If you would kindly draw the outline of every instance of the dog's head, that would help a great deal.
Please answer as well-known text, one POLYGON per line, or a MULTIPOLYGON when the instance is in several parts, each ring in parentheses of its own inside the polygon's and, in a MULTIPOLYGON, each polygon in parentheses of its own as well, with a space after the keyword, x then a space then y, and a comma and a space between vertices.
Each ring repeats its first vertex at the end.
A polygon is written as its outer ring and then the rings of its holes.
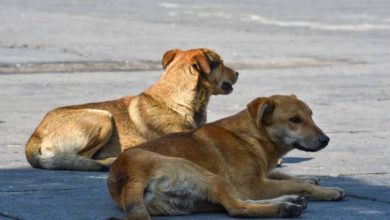
POLYGON ((314 122, 312 118, 312 110, 303 102, 293 95, 291 96, 278 96, 265 97, 257 98, 247 105, 247 109, 258 129, 263 129, 274 143, 288 151, 294 148, 299 150, 315 152, 321 149, 328 145, 330 139, 324 133, 314 122))
POLYGON ((224 65, 223 60, 218 54, 211 50, 201 48, 203 49, 192 49, 184 51, 177 49, 171 50, 166 52, 163 57, 162 62, 163 68, 167 70, 170 68, 190 68, 195 71, 189 71, 192 73, 197 74, 203 77, 207 82, 210 86, 214 95, 221 94, 230 94, 233 90, 233 84, 235 84, 238 78, 238 74, 239 73, 224 65), (184 65, 189 65, 188 67, 184 65))

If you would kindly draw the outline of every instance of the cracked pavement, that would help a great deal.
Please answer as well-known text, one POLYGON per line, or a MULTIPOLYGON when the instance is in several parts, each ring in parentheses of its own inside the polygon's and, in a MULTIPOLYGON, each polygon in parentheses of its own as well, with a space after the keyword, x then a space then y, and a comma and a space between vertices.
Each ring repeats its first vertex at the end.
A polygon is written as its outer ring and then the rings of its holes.
MULTIPOLYGON (((239 112, 252 98, 277 94, 295 94, 312 107, 315 121, 331 138, 330 146, 319 152, 309 153, 295 150, 288 154, 280 170, 295 175, 316 175, 321 177, 320 185, 341 187, 347 190, 346 200, 339 202, 311 202, 300 218, 310 219, 388 219, 390 215, 390 116, 388 112, 390 108, 390 29, 389 2, 384 0, 319 1, 315 4, 305 0, 289 1, 224 1, 223 6, 217 1, 200 0, 195 3, 176 1, 96 1, 92 4, 73 0, 39 0, 35 1, 1 0, 0 5, 0 110, 0 219, 104 219, 111 216, 121 217, 123 213, 116 208, 109 197, 106 185, 107 174, 103 172, 82 172, 38 170, 30 167, 24 156, 24 144, 47 111, 56 107, 73 104, 107 100, 138 93, 156 81, 161 73, 160 60, 163 53, 172 48, 211 47, 222 55, 226 61, 241 73, 232 95, 212 97, 208 110, 208 122, 239 112)), ((215 214, 198 214, 164 219, 230 219, 225 213, 215 214)))

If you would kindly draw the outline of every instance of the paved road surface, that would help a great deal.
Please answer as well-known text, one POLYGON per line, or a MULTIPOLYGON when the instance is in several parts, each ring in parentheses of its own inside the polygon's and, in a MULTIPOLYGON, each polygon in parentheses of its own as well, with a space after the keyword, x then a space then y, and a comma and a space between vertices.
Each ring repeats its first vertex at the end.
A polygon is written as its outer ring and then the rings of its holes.
MULTIPOLYGON (((106 172, 90 172, 47 171, 32 169, 24 159, 24 146, 29 136, 47 111, 58 106, 117 98, 125 95, 138 93, 158 79, 162 71, 159 65, 162 53, 171 48, 211 47, 218 52, 241 73, 232 95, 212 97, 208 112, 210 122, 242 110, 252 98, 274 94, 296 94, 313 108, 315 121, 332 139, 327 149, 314 153, 293 151, 287 157, 281 170, 296 175, 318 175, 322 177, 322 185, 344 187, 349 195, 343 202, 311 202, 300 218, 307 219, 388 219, 390 215, 390 147, 390 116, 387 112, 390 108, 390 2, 385 0, 307 1, 205 1, 188 2, 176 1, 114 1, 39 0, 35 1, 0 0, 0 219, 103 219, 110 216, 124 216, 115 208, 108 195, 106 185, 106 172)), ((177 219, 228 219, 226 214, 197 214, 177 219)))

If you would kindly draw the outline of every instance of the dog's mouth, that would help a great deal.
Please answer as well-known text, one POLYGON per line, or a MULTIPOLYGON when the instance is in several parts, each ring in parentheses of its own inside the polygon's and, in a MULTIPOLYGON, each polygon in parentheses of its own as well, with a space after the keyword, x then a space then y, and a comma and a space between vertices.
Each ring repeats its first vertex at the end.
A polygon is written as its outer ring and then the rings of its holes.
POLYGON ((232 84, 231 84, 227 82, 223 82, 221 86, 221 88, 224 92, 226 94, 230 94, 233 90, 232 84))
POLYGON ((295 142, 294 144, 293 142, 293 147, 296 149, 308 152, 315 152, 320 150, 324 148, 326 145, 325 146, 323 145, 318 146, 320 147, 313 148, 309 148, 302 145, 297 142, 295 142))

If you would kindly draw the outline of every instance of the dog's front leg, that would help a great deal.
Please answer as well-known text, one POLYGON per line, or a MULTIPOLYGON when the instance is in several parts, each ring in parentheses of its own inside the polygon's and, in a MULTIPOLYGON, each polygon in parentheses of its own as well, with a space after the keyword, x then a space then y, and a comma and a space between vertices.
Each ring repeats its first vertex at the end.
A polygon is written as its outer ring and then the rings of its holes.
POLYGON ((318 186, 302 181, 298 181, 294 179, 280 180, 264 179, 260 187, 260 196, 263 198, 273 198, 285 195, 299 195, 307 197, 315 200, 332 201, 338 201, 343 199, 346 194, 344 190, 340 188, 336 187, 322 187, 318 186))
POLYGON ((298 181, 307 182, 311 184, 318 185, 319 185, 320 179, 319 177, 313 176, 301 176, 299 177, 293 176, 286 174, 273 170, 270 173, 269 171, 268 177, 269 179, 280 180, 294 180, 298 181))

